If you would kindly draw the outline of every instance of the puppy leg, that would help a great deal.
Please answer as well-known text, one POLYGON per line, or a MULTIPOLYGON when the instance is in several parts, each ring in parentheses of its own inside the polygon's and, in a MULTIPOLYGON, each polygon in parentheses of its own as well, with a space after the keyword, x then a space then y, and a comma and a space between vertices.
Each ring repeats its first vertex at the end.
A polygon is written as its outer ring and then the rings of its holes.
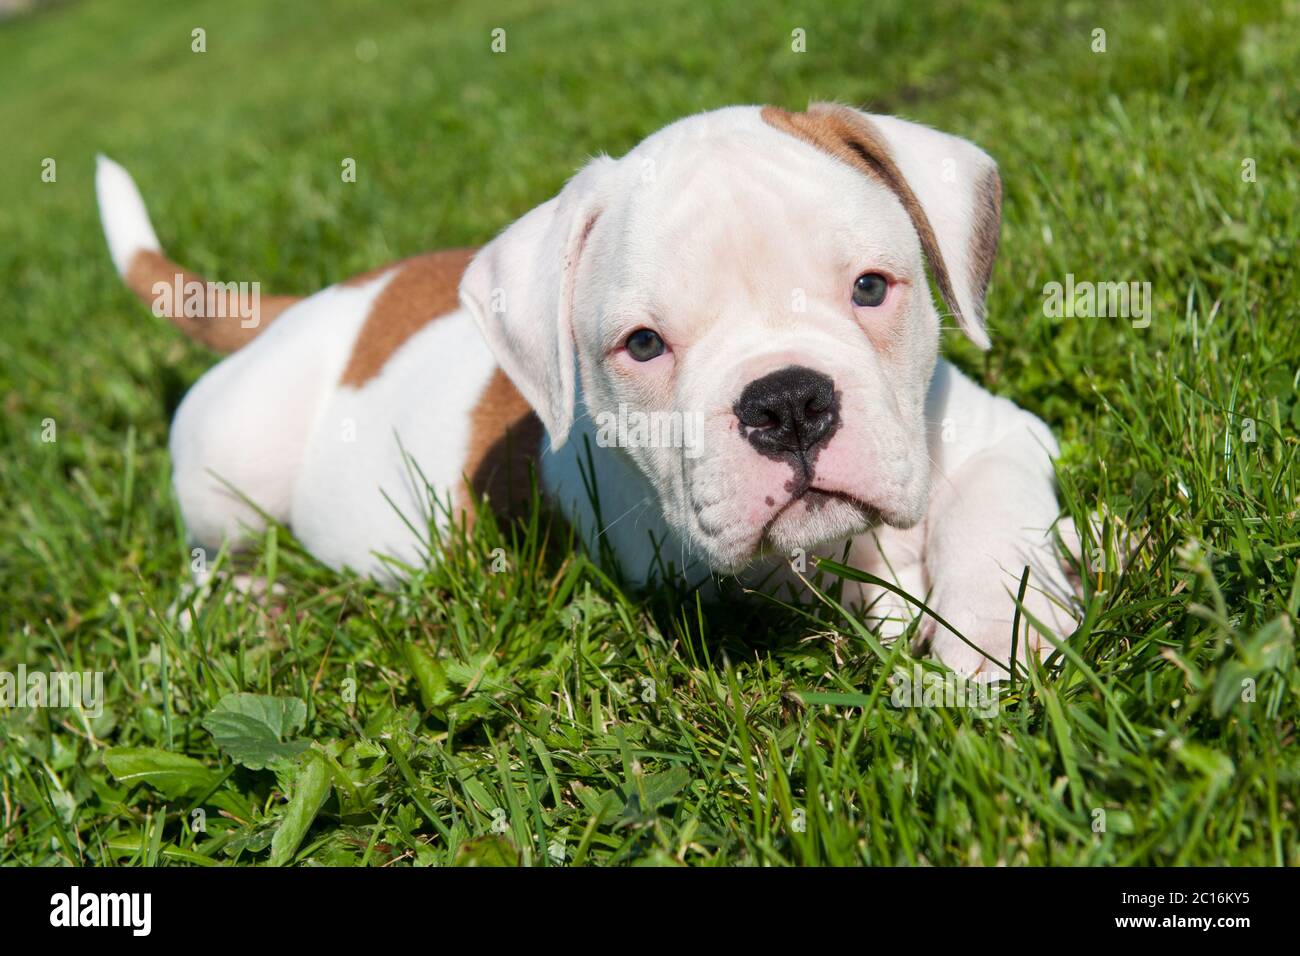
MULTIPOLYGON (((931 607, 979 649, 972 648, 931 618, 921 628, 935 656, 959 673, 987 678, 1005 677, 1013 643, 1012 630, 1020 579, 1026 565, 1031 570, 1022 608, 1059 638, 1068 637, 1078 624, 1069 603, 1074 591, 1050 530, 1058 515, 1049 456, 1027 429, 969 458, 934 494, 929 517, 925 562, 932 586, 931 607)), ((1022 612, 1016 658, 1023 662, 1031 651, 1045 656, 1053 649, 1022 612)))
MULTIPOLYGON (((882 526, 854 539, 849 556, 850 564, 894 585, 916 600, 924 601, 926 597, 926 577, 924 563, 924 528, 902 530, 882 526)), ((866 623, 875 629, 885 643, 891 643, 903 634, 920 612, 915 603, 886 588, 871 584, 853 584, 857 591, 855 605, 864 609, 866 623)))
POLYGON ((291 311, 253 347, 231 355, 204 375, 185 397, 175 416, 170 439, 174 485, 191 542, 214 553, 225 542, 238 551, 263 534, 267 518, 287 524, 304 451, 309 441, 329 381, 318 355, 297 335, 285 334, 302 324, 291 311))

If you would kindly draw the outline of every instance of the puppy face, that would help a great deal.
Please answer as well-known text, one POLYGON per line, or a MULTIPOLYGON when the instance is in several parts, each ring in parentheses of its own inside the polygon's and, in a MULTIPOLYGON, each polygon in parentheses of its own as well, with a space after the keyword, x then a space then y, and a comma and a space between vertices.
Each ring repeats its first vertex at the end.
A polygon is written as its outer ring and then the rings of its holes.
POLYGON ((878 522, 910 527, 925 514, 930 484, 923 402, 938 352, 939 321, 926 274, 927 262, 953 313, 984 344, 979 305, 993 251, 980 249, 980 203, 998 202, 944 176, 964 163, 967 177, 988 179, 992 161, 965 142, 895 120, 876 122, 843 107, 815 108, 803 114, 743 107, 692 117, 656 133, 619 161, 598 160, 578 175, 557 199, 528 215, 487 248, 467 274, 461 291, 506 370, 543 418, 555 446, 568 433, 578 392, 606 453, 627 456, 654 491, 667 523, 718 572, 736 572, 764 553, 807 548, 862 532, 878 522))

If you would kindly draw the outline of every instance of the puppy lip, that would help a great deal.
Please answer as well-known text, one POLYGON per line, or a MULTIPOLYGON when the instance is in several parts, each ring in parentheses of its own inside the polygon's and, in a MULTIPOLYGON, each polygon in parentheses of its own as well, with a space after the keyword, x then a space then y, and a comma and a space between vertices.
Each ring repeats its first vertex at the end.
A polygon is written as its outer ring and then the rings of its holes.
POLYGON ((819 498, 826 499, 840 500, 854 507, 873 524, 879 523, 883 516, 880 509, 860 498, 849 493, 837 490, 814 487, 809 487, 799 496, 799 500, 807 500, 809 495, 815 496, 810 503, 815 503, 819 498))
POLYGON ((765 543, 770 543, 770 533, 775 524, 791 507, 800 502, 805 502, 811 510, 816 507, 824 506, 828 501, 837 500, 848 504, 857 510, 870 527, 887 520, 879 508, 847 492, 805 484, 793 490, 790 497, 766 522, 755 540, 754 551, 762 550, 765 543))

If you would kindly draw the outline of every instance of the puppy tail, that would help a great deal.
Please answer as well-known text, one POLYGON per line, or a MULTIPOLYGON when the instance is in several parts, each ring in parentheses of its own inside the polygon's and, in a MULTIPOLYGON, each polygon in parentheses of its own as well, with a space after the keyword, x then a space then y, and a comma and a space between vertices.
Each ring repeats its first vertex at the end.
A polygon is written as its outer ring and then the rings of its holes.
POLYGON ((106 156, 98 155, 96 171, 96 191, 102 224, 113 264, 129 289, 158 315, 164 316, 190 338, 220 352, 233 352, 249 342, 300 297, 288 296, 261 296, 256 284, 236 283, 210 283, 165 257, 141 196, 129 172, 106 156))

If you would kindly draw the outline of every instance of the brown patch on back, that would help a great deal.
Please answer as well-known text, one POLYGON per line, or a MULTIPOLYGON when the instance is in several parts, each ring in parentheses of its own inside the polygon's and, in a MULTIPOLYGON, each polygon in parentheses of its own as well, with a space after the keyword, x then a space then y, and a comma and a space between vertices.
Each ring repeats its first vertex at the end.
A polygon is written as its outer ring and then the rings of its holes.
POLYGON ((423 257, 417 255, 376 267, 343 280, 338 285, 344 287, 357 287, 365 284, 389 272, 403 267, 414 259, 423 257))
POLYGON ((340 380, 341 384, 359 388, 379 373, 392 355, 411 337, 435 319, 457 309, 458 287, 462 275, 477 249, 451 249, 416 256, 353 278, 342 285, 353 286, 370 281, 390 271, 397 270, 375 301, 355 341, 352 354, 340 380))
POLYGON ((941 294, 949 310, 960 316, 960 309, 949 274, 932 227, 919 201, 894 161, 887 143, 869 121, 852 109, 834 104, 813 103, 806 112, 794 113, 772 106, 762 107, 761 116, 768 124, 817 148, 864 174, 877 178, 897 195, 915 228, 941 294))
POLYGON ((182 293, 188 283, 200 283, 206 291, 199 315, 185 315, 185 297, 178 298, 173 294, 172 308, 165 316, 188 337, 224 354, 236 351, 254 338, 290 306, 302 299, 295 296, 260 296, 254 324, 244 327, 249 320, 237 314, 231 315, 207 314, 209 284, 202 276, 185 269, 157 251, 142 250, 135 253, 128 265, 124 282, 142 302, 152 307, 156 300, 155 286, 161 283, 175 290, 178 276, 182 293))
POLYGON ((474 514, 468 495, 486 496, 494 513, 509 518, 526 514, 530 500, 533 474, 539 457, 544 431, 540 420, 503 371, 496 368, 471 412, 470 442, 464 468, 468 488, 458 488, 455 502, 468 524, 472 524, 474 514))

